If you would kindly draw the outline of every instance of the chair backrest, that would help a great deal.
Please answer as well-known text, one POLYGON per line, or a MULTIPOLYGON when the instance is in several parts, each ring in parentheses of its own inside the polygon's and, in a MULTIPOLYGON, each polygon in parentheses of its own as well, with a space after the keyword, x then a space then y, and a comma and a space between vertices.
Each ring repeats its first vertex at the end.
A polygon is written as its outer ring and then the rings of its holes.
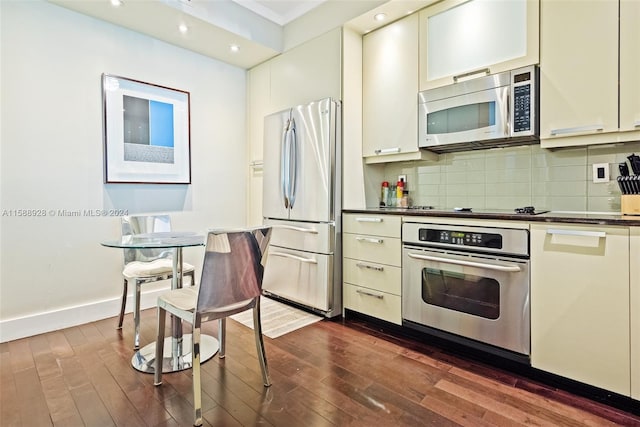
POLYGON ((267 258, 267 250, 271 234, 271 227, 258 227, 249 229, 228 231, 210 231, 208 235, 197 304, 197 312, 214 311, 219 308, 248 302, 261 294, 264 268, 267 258))
MULTIPOLYGON (((167 232, 171 231, 171 221, 169 215, 136 215, 132 216, 123 216, 121 219, 121 229, 123 237, 132 235, 149 233, 154 232, 167 232)), ((172 251, 165 249, 124 249, 124 260, 125 264, 134 261, 152 261, 159 258, 171 257, 172 251)))

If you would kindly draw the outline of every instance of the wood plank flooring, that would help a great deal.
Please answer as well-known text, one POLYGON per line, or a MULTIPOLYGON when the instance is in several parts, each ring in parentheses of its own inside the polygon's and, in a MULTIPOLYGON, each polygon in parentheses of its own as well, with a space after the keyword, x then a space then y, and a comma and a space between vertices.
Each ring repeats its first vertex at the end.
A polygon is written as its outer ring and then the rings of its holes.
MULTIPOLYGON (((207 426, 367 426, 510 426, 525 425, 548 426, 640 426, 639 416, 473 360, 419 340, 385 331, 361 319, 324 320, 276 339, 264 338, 273 385, 269 388, 263 388, 253 340, 253 331, 232 320, 228 320, 228 346, 226 359, 215 358, 202 365, 203 413, 207 426)), ((0 426, 189 426, 192 422, 191 371, 164 375, 164 385, 154 388, 152 375, 137 372, 131 367, 132 319, 128 314, 122 331, 115 330, 116 318, 0 344, 0 426)), ((155 310, 145 310, 142 317, 142 343, 150 343, 155 337, 155 310)), ((210 322, 204 326, 204 333, 216 335, 217 322, 210 322)))

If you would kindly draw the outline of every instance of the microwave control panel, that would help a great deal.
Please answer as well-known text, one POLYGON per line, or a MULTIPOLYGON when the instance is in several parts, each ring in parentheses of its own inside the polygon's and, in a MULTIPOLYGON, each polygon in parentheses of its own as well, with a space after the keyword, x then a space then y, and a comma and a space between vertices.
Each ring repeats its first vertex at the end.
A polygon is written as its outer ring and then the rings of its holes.
POLYGON ((523 69, 512 72, 511 78, 512 78, 511 84, 512 86, 511 95, 513 99, 512 104, 512 132, 514 136, 521 135, 530 135, 534 133, 533 125, 535 110, 535 95, 536 69, 532 66, 527 69, 523 69))
POLYGON ((514 87, 514 119, 513 124, 514 132, 523 132, 531 130, 531 87, 530 83, 525 85, 517 86, 514 87))

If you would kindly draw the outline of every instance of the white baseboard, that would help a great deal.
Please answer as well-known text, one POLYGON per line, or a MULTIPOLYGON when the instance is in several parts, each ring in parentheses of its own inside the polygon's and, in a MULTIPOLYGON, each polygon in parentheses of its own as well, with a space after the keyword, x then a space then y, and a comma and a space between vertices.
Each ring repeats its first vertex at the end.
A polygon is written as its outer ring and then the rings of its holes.
MULTIPOLYGON (((119 297, 78 306, 71 307, 45 312, 37 313, 32 315, 0 321, 0 342, 5 342, 53 331, 92 322, 107 318, 114 317, 114 326, 115 328, 120 308, 121 300, 119 297)), ((141 309, 145 309, 155 307, 159 295, 171 288, 167 287, 148 291, 141 294, 141 309)), ((132 313, 133 303, 131 295, 127 299, 127 312, 132 313)))

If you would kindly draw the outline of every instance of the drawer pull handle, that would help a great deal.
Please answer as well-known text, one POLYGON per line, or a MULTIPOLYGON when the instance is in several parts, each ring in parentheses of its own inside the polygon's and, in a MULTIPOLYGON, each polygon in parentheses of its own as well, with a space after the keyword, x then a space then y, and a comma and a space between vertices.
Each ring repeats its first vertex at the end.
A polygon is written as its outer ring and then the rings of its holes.
POLYGON ((379 223, 383 223, 383 218, 362 217, 357 217, 355 220, 358 222, 364 222, 379 223))
POLYGON ((635 120, 633 124, 634 127, 640 127, 640 120, 635 120))
POLYGON ((384 297, 385 296, 381 294, 377 294, 359 289, 357 289, 356 292, 360 294, 373 297, 379 299, 383 299, 384 297))
POLYGON ((360 262, 356 263, 356 265, 357 267, 362 268, 373 270, 381 272, 384 271, 384 267, 380 266, 367 264, 360 262))
POLYGON ((289 230, 313 234, 318 234, 318 231, 314 229, 285 225, 276 224, 271 226, 274 228, 285 229, 289 230))
POLYGON ((586 125, 588 126, 583 126, 568 128, 553 129, 549 132, 552 136, 566 134, 571 134, 589 132, 597 132, 605 130, 603 125, 586 125))
POLYGON ((600 231, 587 231, 577 230, 555 229, 548 229, 546 234, 555 235, 567 235, 572 236, 595 237, 602 238, 606 237, 606 232, 600 231))
POLYGON ((356 240, 359 241, 377 244, 381 244, 385 241, 382 239, 370 238, 360 237, 356 237, 356 240))
POLYGON ((317 264, 317 261, 313 259, 300 257, 295 255, 279 252, 270 252, 270 255, 282 257, 296 260, 300 262, 311 264, 317 264))
POLYGON ((380 155, 391 154, 400 153, 401 150, 400 147, 395 147, 391 148, 379 149, 374 150, 374 152, 376 155, 380 155))
POLYGON ((453 76, 453 80, 455 84, 456 83, 461 79, 462 79, 473 76, 477 74, 482 74, 489 75, 490 73, 490 69, 488 68, 482 68, 484 69, 480 69, 464 73, 459 75, 453 76))

